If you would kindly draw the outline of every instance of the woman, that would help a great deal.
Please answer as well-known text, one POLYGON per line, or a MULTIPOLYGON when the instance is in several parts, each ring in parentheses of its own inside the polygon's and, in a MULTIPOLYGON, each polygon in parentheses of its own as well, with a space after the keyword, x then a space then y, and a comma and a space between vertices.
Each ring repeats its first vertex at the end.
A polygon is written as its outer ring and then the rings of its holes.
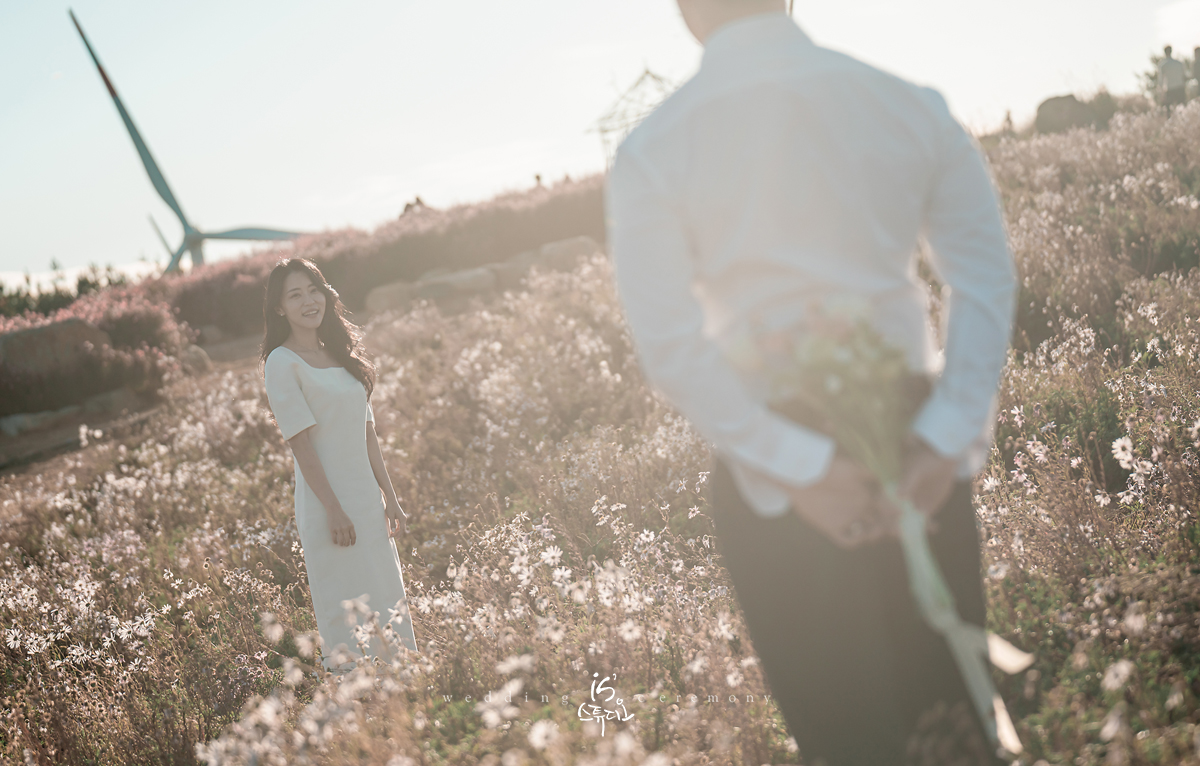
MULTIPOLYGON (((390 538, 404 534, 407 523, 383 461, 369 399, 375 380, 374 366, 365 359, 355 331, 345 318, 343 304, 315 265, 304 258, 280 261, 268 278, 264 308, 265 332, 262 348, 266 388, 272 413, 295 458, 295 511, 326 668, 336 669, 346 657, 359 655, 352 625, 348 625, 344 601, 364 597, 385 623, 396 614, 393 626, 403 646, 416 652, 415 634, 408 612, 398 553, 390 538)), ((371 639, 375 654, 380 653, 379 638, 371 639)))

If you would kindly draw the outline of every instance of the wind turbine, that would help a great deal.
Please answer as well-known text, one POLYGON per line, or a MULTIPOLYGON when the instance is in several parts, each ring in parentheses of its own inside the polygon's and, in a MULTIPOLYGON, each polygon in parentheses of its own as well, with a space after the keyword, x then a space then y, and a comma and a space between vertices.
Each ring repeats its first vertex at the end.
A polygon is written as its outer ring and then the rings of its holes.
MULTIPOLYGON (((255 227, 241 228, 218 232, 202 232, 190 224, 126 109, 97 57, 73 12, 69 9, 69 15, 85 45, 128 131, 136 149, 155 189, 180 220, 184 233, 184 239, 178 249, 173 252, 167 247, 172 259, 166 269, 167 273, 177 270, 184 251, 189 253, 193 267, 203 264, 203 241, 208 240, 282 240, 294 238, 301 233, 255 227)), ((162 233, 150 219, 161 239, 162 233)))

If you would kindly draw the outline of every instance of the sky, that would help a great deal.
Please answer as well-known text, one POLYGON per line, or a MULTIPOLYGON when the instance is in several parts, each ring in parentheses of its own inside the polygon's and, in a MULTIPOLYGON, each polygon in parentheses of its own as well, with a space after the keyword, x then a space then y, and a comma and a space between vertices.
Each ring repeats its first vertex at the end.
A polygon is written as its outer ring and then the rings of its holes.
MULTIPOLYGON (((356 227, 368 230, 397 215, 416 194, 435 208, 485 199, 499 192, 529 188, 538 173, 547 181, 602 171, 606 160, 595 124, 646 67, 678 83, 696 71, 702 50, 684 28, 673 0, 356 0, 344 3, 313 0, 182 0, 74 0, 74 11, 189 219, 202 230, 252 225, 303 231, 356 227)), ((1151 54, 1168 42, 1185 52, 1200 44, 1200 0, 795 0, 795 20, 819 43, 943 92, 959 119, 978 133, 997 127, 1009 109, 1017 123, 1031 120, 1041 99, 1062 93, 1133 92, 1151 54)), ((67 15, 67 6, 45 0, 4 0, 0 5, 0 273, 45 272, 53 261, 65 268, 167 260, 147 216, 152 216, 175 247, 183 228, 150 185, 124 127, 67 15)), ((246 251, 245 243, 208 243, 205 254, 212 260, 246 251)))

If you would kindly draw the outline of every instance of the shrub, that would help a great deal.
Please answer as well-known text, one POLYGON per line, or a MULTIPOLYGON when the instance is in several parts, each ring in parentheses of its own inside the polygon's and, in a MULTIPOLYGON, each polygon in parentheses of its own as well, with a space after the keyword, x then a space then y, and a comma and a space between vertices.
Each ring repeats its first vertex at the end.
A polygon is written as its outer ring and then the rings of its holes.
POLYGON ((16 370, 8 365, 0 365, 0 417, 10 414, 51 410, 83 402, 90 396, 123 387, 150 394, 158 392, 166 373, 173 365, 170 359, 189 341, 189 329, 178 324, 168 304, 151 300, 138 287, 120 287, 88 294, 50 315, 26 314, 15 317, 0 318, 0 333, 41 326, 73 318, 85 320, 109 334, 113 347, 92 348, 79 352, 76 364, 36 375, 16 370))
POLYGON ((230 334, 243 335, 261 331, 263 286, 270 269, 281 257, 304 257, 314 260, 351 310, 361 309, 371 288, 397 281, 413 281, 427 271, 437 268, 457 270, 495 262, 548 242, 584 234, 603 242, 605 232, 602 199, 603 177, 595 176, 523 192, 504 194, 486 202, 440 210, 421 207, 377 228, 372 234, 351 230, 328 232, 299 238, 293 245, 231 261, 207 265, 186 275, 165 278, 163 288, 181 319, 194 327, 214 324, 230 334))

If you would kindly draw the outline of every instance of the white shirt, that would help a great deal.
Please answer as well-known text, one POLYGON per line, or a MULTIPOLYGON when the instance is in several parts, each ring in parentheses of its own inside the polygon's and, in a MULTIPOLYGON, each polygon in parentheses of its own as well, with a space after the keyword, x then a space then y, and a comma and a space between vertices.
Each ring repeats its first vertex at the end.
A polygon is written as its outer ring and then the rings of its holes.
POLYGON ((941 95, 814 44, 787 15, 776 13, 739 19, 709 36, 699 72, 630 134, 617 153, 608 186, 609 242, 626 317, 646 376, 727 458, 744 497, 765 517, 785 513, 789 498, 777 485, 746 472, 746 467, 787 485, 804 486, 823 477, 834 451, 831 440, 771 412, 763 403, 762 384, 733 369, 720 347, 756 326, 772 330, 799 327, 811 301, 834 295, 854 296, 870 306, 870 322, 886 339, 906 351, 912 368, 936 373, 943 366, 928 318, 927 296, 914 266, 919 236, 927 238, 939 278, 951 288, 944 370, 913 429, 944 456, 961 458, 962 473, 969 476, 986 462, 997 383, 1006 359, 1017 282, 993 185, 978 147, 951 115, 941 95))
POLYGON ((1166 57, 1159 63, 1160 87, 1165 90, 1174 90, 1185 87, 1186 75, 1186 71, 1182 62, 1171 57, 1166 57))

